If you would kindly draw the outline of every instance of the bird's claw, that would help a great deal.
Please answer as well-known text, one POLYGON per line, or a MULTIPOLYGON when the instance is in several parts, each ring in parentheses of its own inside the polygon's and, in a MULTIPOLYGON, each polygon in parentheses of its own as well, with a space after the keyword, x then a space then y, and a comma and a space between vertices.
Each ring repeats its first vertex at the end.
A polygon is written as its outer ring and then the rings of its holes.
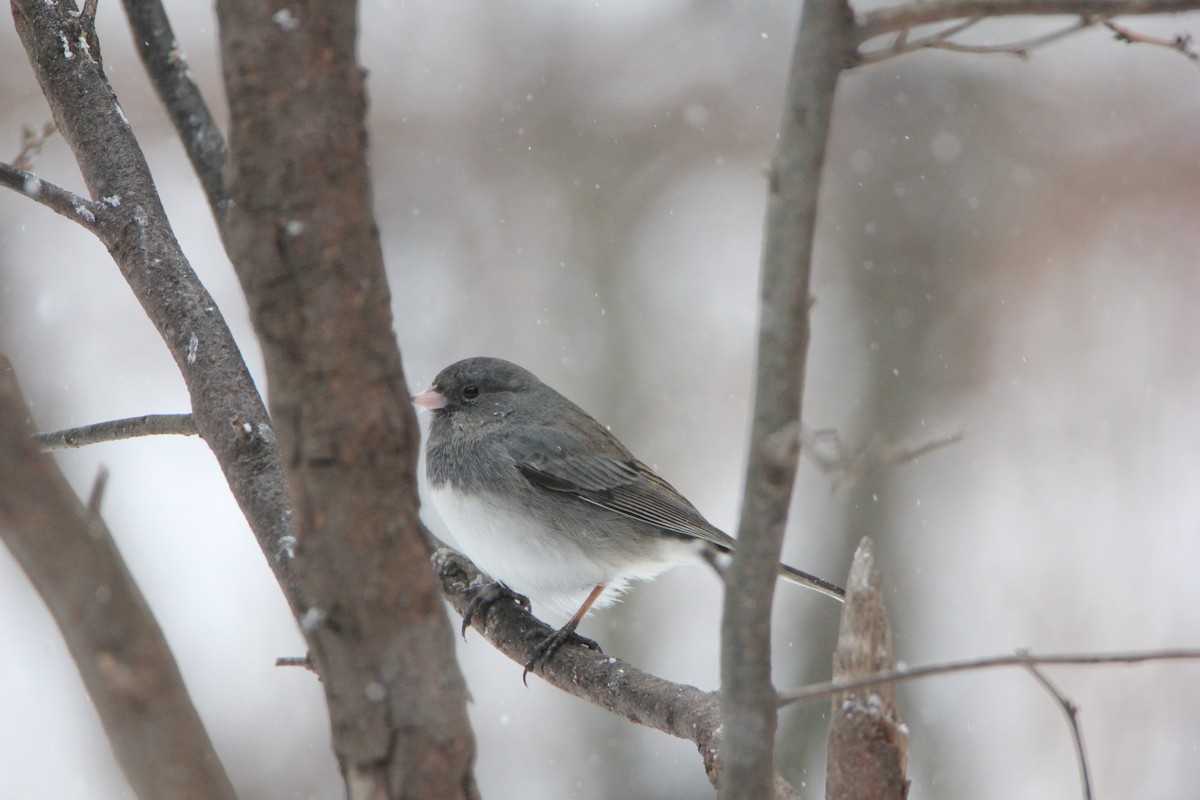
POLYGON ((510 599, 527 611, 531 611, 531 604, 527 597, 513 591, 506 586, 498 582, 492 582, 481 588, 468 604, 462 615, 461 634, 465 640, 467 630, 475 616, 481 612, 485 615, 493 604, 502 599, 510 599))
POLYGON ((532 671, 541 671, 560 648, 569 642, 583 646, 597 653, 603 652, 600 646, 596 641, 580 635, 569 625, 555 631, 544 639, 535 647, 531 656, 524 666, 522 677, 523 683, 528 687, 527 676, 532 671))

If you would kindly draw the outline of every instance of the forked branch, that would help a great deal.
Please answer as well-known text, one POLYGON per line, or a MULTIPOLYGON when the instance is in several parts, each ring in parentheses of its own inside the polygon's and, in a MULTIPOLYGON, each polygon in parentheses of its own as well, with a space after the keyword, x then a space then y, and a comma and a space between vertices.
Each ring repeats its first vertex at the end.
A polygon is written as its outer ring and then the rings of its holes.
POLYGON ((1080 774, 1083 800, 1092 800, 1092 792, 1089 766, 1081 728, 1078 717, 1078 707, 1057 688, 1043 673, 1036 665, 1029 663, 1025 665, 1029 672, 1046 691, 1052 696, 1063 711, 1071 731, 1073 742, 1075 747, 1080 774))

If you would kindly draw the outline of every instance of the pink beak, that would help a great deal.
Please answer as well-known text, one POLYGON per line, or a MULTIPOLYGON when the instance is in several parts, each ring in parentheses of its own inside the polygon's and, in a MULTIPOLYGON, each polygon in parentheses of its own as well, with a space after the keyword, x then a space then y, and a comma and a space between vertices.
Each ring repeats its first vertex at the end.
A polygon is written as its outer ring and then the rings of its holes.
POLYGON ((442 393, 435 389, 431 388, 412 397, 412 402, 416 405, 430 411, 435 411, 444 408, 447 404, 447 399, 442 393))

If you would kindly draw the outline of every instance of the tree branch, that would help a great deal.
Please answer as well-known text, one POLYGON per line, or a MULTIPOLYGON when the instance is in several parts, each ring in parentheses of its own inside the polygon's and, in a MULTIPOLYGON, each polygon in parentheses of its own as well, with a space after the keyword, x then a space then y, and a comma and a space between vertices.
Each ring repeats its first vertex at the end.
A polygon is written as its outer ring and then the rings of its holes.
POLYGON ((192 414, 174 414, 170 415, 147 415, 104 422, 46 433, 36 433, 35 438, 45 450, 76 448, 93 444, 156 435, 198 435, 192 414))
POLYGON ((1076 705, 1061 693, 1053 683, 1032 663, 1026 663, 1026 668, 1043 688, 1054 698, 1065 714, 1070 728, 1077 756, 1081 779, 1082 793, 1084 800, 1091 800, 1092 794, 1090 772, 1081 729, 1078 719, 1078 709, 1076 705))
POLYGON ((807 0, 804 5, 788 80, 779 148, 771 169, 761 273, 760 310, 754 410, 737 551, 727 574, 721 648, 722 710, 727 736, 726 772, 720 787, 720 798, 761 798, 772 792, 776 710, 770 676, 770 620, 776 573, 798 460, 779 461, 769 445, 778 432, 799 423, 809 334, 809 280, 819 189, 836 85, 840 73, 852 63, 854 24, 852 10, 844 0, 807 0))
POLYGON ((965 18, 1025 15, 1051 16, 1108 17, 1128 15, 1174 14, 1200 9, 1200 0, 925 0, 925 2, 911 2, 868 12, 859 18, 857 26, 857 44, 881 35, 905 31, 918 26, 965 18))
POLYGON ((799 441, 789 433, 788 440, 781 444, 782 452, 795 453, 798 446, 801 453, 823 473, 836 476, 830 492, 836 492, 860 480, 877 470, 915 461, 925 455, 961 441, 964 435, 961 431, 939 435, 930 439, 902 441, 882 444, 874 440, 855 451, 847 447, 834 430, 813 431, 800 424, 799 441))
POLYGON ((288 560, 277 556, 292 538, 291 516, 275 434, 237 346, 213 300, 198 279, 174 237, 142 153, 98 61, 98 43, 89 19, 70 13, 65 5, 29 0, 13 0, 15 24, 58 127, 74 153, 91 195, 104 199, 105 243, 133 292, 173 355, 187 386, 197 429, 214 453, 245 516, 293 604, 297 597, 288 560))
POLYGON ((859 52, 857 65, 872 64, 888 60, 920 50, 946 40, 950 37, 969 29, 983 20, 979 17, 971 17, 957 22, 943 29, 929 35, 915 39, 909 39, 909 29, 900 30, 896 35, 895 41, 889 46, 865 53, 859 52))
POLYGON ((975 17, 926 37, 910 41, 900 36, 892 47, 860 54, 859 64, 873 64, 923 49, 938 49, 961 53, 984 54, 1005 54, 1027 59, 1030 51, 1046 46, 1090 27, 1103 18, 1103 14, 1095 17, 1082 17, 1071 25, 1042 35, 1010 43, 994 45, 970 45, 953 42, 949 38, 982 20, 975 17))
POLYGON ((1200 62, 1200 52, 1197 51, 1193 37, 1189 34, 1180 34, 1168 39, 1141 34, 1129 28, 1107 20, 1104 25, 1114 33, 1116 40, 1130 44, 1148 44, 1173 50, 1183 54, 1190 60, 1194 62, 1200 62))
POLYGON ((167 643, 97 511, 105 472, 99 476, 88 507, 81 503, 51 458, 40 453, 29 420, 29 412, 9 362, 0 355, 0 536, 47 606, 61 632, 126 778, 139 798, 234 799, 233 790, 190 699, 167 643))
POLYGON ((910 668, 901 668, 849 680, 824 682, 781 692, 778 697, 780 705, 830 698, 842 692, 892 683, 897 683, 949 674, 998 668, 1060 665, 1089 666, 1121 664, 1125 665, 1164 661, 1200 661, 1200 649, 1180 648, 1117 653, 1036 655, 1023 650, 1014 655, 1005 655, 959 660, 910 668))
MULTIPOLYGON (((695 743, 714 786, 720 785, 723 768, 723 734, 717 695, 688 685, 673 683, 642 671, 625 662, 578 645, 567 644, 537 674, 549 683, 565 692, 631 721, 695 743)), ((518 666, 527 663, 537 645, 554 630, 517 604, 500 601, 474 616, 471 627, 518 666)), ((466 557, 444 546, 435 550, 432 560, 444 597, 461 614, 488 581, 466 557)), ((776 772, 770 796, 781 799, 800 797, 776 772)), ((519 673, 514 669, 513 679, 516 684, 519 673)))
POLYGON ((202 186, 209 204, 218 215, 223 212, 228 200, 223 174, 227 156, 225 140, 191 75, 190 69, 160 0, 123 0, 135 43, 144 66, 176 130, 202 186))
POLYGON ((19 193, 80 225, 104 241, 108 239, 110 234, 106 227, 99 221, 98 216, 103 214, 102 206, 57 185, 43 180, 34 174, 8 163, 0 163, 0 184, 19 193))

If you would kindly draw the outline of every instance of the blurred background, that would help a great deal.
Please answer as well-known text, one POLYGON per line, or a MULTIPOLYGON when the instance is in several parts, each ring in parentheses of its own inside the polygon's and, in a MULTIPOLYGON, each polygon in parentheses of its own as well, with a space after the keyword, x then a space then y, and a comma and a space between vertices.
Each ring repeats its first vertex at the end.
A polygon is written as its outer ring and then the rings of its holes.
MULTIPOLYGON (((1200 192, 1200 70, 1177 52, 1120 44, 1099 28, 1037 51, 1029 58, 925 52, 847 73, 839 87, 819 220, 805 422, 836 430, 850 447, 965 433, 963 442, 831 493, 833 478, 804 463, 784 555, 794 565, 841 582, 860 536, 875 537, 900 658, 910 664, 1001 653, 1128 650, 1200 644, 1200 317, 1200 192)), ((763 204, 799 4, 668 0, 552 4, 367 0, 362 7, 362 58, 370 72, 373 187, 408 380, 415 392, 452 359, 487 353, 519 362, 591 411, 723 528, 735 525, 746 451, 763 204)), ((191 692, 242 798, 340 797, 320 686, 306 671, 273 667, 275 657, 304 652, 292 618, 209 453, 198 440, 165 438, 103 445, 56 456, 84 494, 101 464, 112 471, 103 513, 168 636, 191 692)), ((0 348, 11 356, 42 430, 188 407, 177 370, 102 247, 81 229, 11 192, 0 194, 0 348)), ((480 787, 489 798, 711 798, 693 746, 627 723, 532 680, 472 632, 458 647, 473 697, 480 787)), ((1076 797, 1079 783, 1069 732, 1056 705, 1028 675, 1018 670, 938 678, 901 687, 915 799, 1076 797)), ((0 553, 0 773, 7 798, 131 798, 49 614, 5 550, 0 553)), ((1098 797, 1195 797, 1200 791, 1200 665, 1046 670, 1079 707, 1098 797)), ((222 253, 199 187, 136 59, 122 14, 108 5, 99 20, 107 71, 150 160, 178 234, 261 378, 261 361, 236 280, 222 253)), ((583 624, 611 653, 673 680, 716 689, 721 586, 705 569, 677 569, 583 624)), ((787 584, 777 592, 775 674, 781 688, 827 679, 839 608, 787 584)), ((9 20, 0 25, 0 158, 17 154, 21 128, 50 117, 9 20)), ((823 794, 826 703, 785 710, 778 750, 781 769, 811 798, 823 794)), ((182 46, 215 111, 223 116, 213 16, 206 3, 167 2, 182 46)), ((1054 18, 983 23, 964 41, 1012 42, 1071 22, 1054 18)), ((35 164, 42 177, 83 190, 66 145, 54 138, 35 164)), ((1200 29, 1200 16, 1124 20, 1137 31, 1165 37, 1200 29)))

